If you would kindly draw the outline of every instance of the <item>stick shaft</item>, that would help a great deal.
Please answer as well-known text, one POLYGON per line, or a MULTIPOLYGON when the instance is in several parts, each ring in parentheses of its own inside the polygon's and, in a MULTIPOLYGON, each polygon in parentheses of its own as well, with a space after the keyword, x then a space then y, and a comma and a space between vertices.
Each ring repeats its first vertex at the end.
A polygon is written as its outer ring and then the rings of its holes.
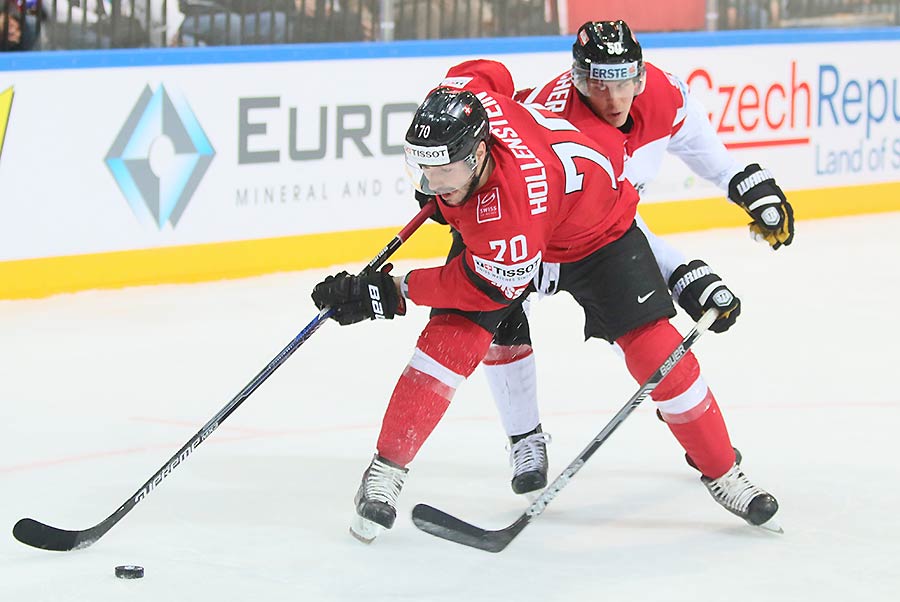
MULTIPOLYGON (((92 527, 81 531, 71 531, 59 529, 28 518, 19 520, 13 528, 14 537, 21 542, 36 548, 63 551, 87 547, 95 542, 152 492, 206 440, 220 425, 308 339, 314 334, 330 315, 330 308, 323 308, 315 318, 302 330, 231 400, 220 410, 146 482, 112 514, 103 521, 92 527)), ((367 265, 367 269, 380 267, 434 212, 435 205, 432 201, 423 207, 416 215, 367 265)))

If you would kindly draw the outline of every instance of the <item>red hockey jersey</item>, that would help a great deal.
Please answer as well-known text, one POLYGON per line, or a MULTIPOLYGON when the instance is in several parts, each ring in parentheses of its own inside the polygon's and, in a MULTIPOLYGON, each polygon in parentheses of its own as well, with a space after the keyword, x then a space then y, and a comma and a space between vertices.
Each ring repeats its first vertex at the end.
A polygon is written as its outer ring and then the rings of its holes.
POLYGON ((520 296, 538 272, 542 262, 559 263, 575 262, 620 237, 632 224, 639 195, 623 177, 623 136, 609 125, 605 136, 588 137, 577 130, 572 124, 550 112, 521 105, 512 99, 514 91, 509 71, 500 63, 478 59, 451 68, 441 85, 469 90, 479 98, 490 119, 494 168, 488 181, 461 207, 440 205, 447 222, 462 234, 466 250, 443 267, 410 271, 407 281, 407 296, 417 304, 441 308, 455 308, 471 312, 500 309, 520 296))

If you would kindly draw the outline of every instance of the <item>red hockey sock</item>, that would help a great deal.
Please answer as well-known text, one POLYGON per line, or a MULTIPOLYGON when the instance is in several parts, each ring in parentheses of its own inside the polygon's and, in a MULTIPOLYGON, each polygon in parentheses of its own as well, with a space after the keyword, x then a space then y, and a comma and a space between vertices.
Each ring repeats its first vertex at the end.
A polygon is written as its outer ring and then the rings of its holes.
MULTIPOLYGON (((724 422, 714 397, 700 376, 700 368, 693 353, 689 351, 656 388, 651 395, 670 429, 702 474, 712 478, 722 476, 734 464, 735 456, 724 422)), ((633 330, 616 340, 623 349, 628 367, 637 382, 644 382, 661 364, 682 340, 676 329, 665 318, 633 330)))
MULTIPOLYGON (((659 368, 662 363, 682 341, 681 334, 665 319, 661 319, 628 332, 616 341, 623 351, 628 369, 638 383, 642 383, 659 368)), ((696 381, 700 374, 700 368, 692 352, 688 351, 680 361, 663 379, 651 394, 653 400, 667 400, 682 394, 696 381)))
POLYGON ((407 466, 413 459, 424 442, 435 428, 448 407, 455 390, 423 372, 407 367, 397 383, 385 414, 377 444, 378 453, 384 458, 402 467, 407 466))
POLYGON ((718 478, 727 472, 735 462, 735 455, 725 423, 712 392, 707 389, 707 398, 703 400, 701 407, 708 405, 706 411, 690 422, 682 423, 666 422, 669 428, 701 473, 709 478, 718 478))
POLYGON ((474 370, 484 357, 492 338, 491 334, 469 320, 458 315, 448 314, 432 318, 419 338, 413 357, 397 383, 384 417, 377 445, 379 455, 403 468, 412 461, 447 409, 456 389, 474 370))

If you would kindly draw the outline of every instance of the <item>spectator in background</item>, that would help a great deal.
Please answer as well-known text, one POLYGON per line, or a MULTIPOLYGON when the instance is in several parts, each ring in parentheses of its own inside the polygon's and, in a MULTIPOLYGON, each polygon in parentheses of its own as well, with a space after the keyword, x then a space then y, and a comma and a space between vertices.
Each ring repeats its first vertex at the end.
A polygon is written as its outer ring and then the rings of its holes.
POLYGON ((486 31, 484 35, 501 36, 552 35, 560 34, 558 21, 551 15, 556 15, 551 0, 492 0, 494 7, 492 11, 494 18, 492 31, 486 31))
POLYGON ((559 34, 559 29, 554 0, 394 0, 394 16, 396 23, 396 39, 430 39, 559 34))
POLYGON ((212 2, 205 0, 182 0, 182 6, 187 16, 181 28, 181 41, 184 46, 204 45, 330 42, 372 40, 374 31, 373 0, 246 0, 219 0, 212 2))
POLYGON ((35 12, 36 7, 30 6, 26 3, 20 4, 11 0, 3 0, 0 4, 0 51, 8 51, 31 50, 36 48, 38 40, 38 16, 35 12))
POLYGON ((396 39, 433 39, 479 37, 485 35, 492 35, 495 25, 493 1, 470 2, 470 0, 396 0, 394 6, 394 18, 396 25, 396 39))
POLYGON ((293 22, 292 41, 301 43, 320 42, 363 41, 376 39, 375 15, 379 12, 379 0, 305 0, 294 0, 296 9, 293 22))
POLYGON ((285 43, 290 41, 288 12, 292 9, 290 3, 279 0, 221 0, 217 2, 202 0, 181 0, 185 17, 180 29, 180 46, 204 46, 277 43, 285 43))
POLYGON ((726 29, 766 29, 780 26, 783 13, 782 6, 784 0, 728 0, 725 12, 725 20, 724 24, 726 29))
POLYGON ((0 49, 5 50, 18 50, 20 45, 22 36, 20 23, 17 11, 10 10, 11 6, 7 3, 0 12, 0 49))
POLYGON ((179 6, 179 0, 124 0, 43 0, 43 7, 49 21, 47 35, 51 48, 75 49, 82 48, 113 48, 170 46, 176 44, 178 30, 184 18, 179 6))
MULTIPOLYGON (((44 6, 50 22, 47 32, 50 48, 107 48, 130 47, 199 46, 306 42, 352 41, 373 39, 373 0, 228 0, 45 0, 44 6)), ((21 28, 14 25, 13 30, 16 36, 21 28)))

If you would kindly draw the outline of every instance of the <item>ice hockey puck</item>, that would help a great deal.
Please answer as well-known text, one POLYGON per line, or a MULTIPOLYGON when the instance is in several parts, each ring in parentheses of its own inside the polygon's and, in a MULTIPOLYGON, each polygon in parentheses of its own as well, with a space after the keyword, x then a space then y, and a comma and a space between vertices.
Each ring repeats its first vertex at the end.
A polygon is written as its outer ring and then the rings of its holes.
POLYGON ((122 579, 138 579, 144 577, 144 568, 136 565, 123 565, 115 567, 115 577, 122 579))

